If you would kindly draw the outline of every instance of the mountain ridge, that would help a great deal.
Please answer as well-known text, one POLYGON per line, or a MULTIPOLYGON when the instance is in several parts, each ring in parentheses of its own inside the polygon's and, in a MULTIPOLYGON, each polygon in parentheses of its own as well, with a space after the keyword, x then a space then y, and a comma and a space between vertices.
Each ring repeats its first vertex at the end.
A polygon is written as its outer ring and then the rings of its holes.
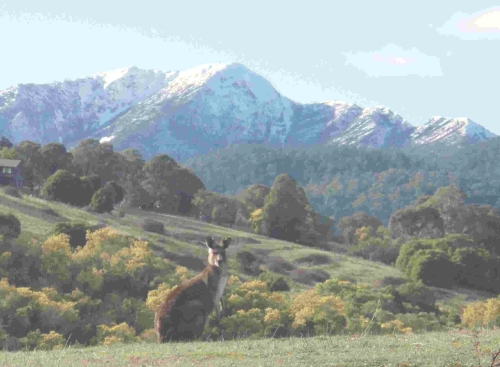
POLYGON ((140 149, 146 158, 156 154, 165 153, 184 158, 232 144, 258 143, 284 147, 343 144, 371 147, 400 147, 416 144, 426 144, 439 141, 451 144, 473 144, 497 136, 469 118, 448 118, 436 116, 421 126, 414 126, 390 109, 382 106, 364 108, 352 103, 334 100, 305 104, 295 102, 280 94, 268 80, 239 63, 203 64, 183 71, 144 70, 134 66, 89 75, 82 78, 47 84, 19 84, 0 92, 0 127, 7 138, 14 142, 30 140, 43 144, 56 140, 72 149, 81 139, 94 138, 104 142, 111 142, 116 150, 131 148, 140 149))

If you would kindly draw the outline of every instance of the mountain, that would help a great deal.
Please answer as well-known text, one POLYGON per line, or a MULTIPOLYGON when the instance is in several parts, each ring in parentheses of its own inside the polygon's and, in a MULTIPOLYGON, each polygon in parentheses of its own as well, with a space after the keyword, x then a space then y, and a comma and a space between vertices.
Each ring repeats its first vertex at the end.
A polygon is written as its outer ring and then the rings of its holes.
POLYGON ((452 119, 437 117, 418 127, 413 126, 389 109, 381 107, 366 108, 340 101, 326 101, 322 103, 300 104, 280 95, 266 79, 238 63, 203 65, 183 71, 142 70, 132 67, 91 75, 84 78, 40 85, 20 84, 0 92, 0 127, 2 134, 15 143, 25 140, 32 140, 42 144, 58 141, 71 148, 84 138, 92 138, 111 142, 117 151, 129 148, 139 149, 146 159, 156 154, 167 153, 179 160, 232 144, 258 143, 276 147, 293 147, 316 145, 348 145, 372 147, 398 147, 435 142, 445 142, 451 144, 474 143, 488 139, 496 135, 469 119, 452 119))

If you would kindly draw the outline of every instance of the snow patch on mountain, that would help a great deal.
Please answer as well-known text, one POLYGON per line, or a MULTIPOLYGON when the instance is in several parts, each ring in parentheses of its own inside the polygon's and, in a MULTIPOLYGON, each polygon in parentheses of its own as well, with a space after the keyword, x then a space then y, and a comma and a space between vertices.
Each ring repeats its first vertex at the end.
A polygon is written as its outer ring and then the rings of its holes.
POLYGON ((441 141, 452 143, 459 143, 460 141, 465 139, 467 142, 472 143, 488 139, 497 136, 477 123, 467 118, 448 118, 440 116, 433 116, 427 123, 416 128, 412 135, 410 137, 413 144, 426 144, 441 141))
POLYGON ((201 153, 230 144, 265 143, 275 146, 306 146, 314 144, 344 144, 374 147, 400 147, 410 144, 424 144, 443 140, 452 144, 465 142, 472 143, 496 136, 475 122, 465 118, 447 118, 435 116, 422 126, 415 127, 386 107, 363 108, 355 104, 334 100, 308 104, 296 103, 279 94, 267 80, 238 63, 203 64, 184 71, 143 70, 133 66, 95 74, 79 79, 41 85, 21 84, 0 92, 0 128, 5 136, 15 142, 30 140, 44 144, 51 141, 59 141, 70 148, 84 138, 94 138, 104 142, 112 142, 116 150, 131 148, 143 150, 145 159, 154 154, 175 152, 178 157, 201 153))

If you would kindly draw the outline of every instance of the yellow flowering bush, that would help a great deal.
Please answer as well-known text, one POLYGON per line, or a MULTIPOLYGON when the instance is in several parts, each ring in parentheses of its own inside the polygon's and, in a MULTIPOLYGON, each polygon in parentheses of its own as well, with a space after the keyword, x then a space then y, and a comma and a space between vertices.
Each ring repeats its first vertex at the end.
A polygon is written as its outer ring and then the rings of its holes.
POLYGON ((496 298, 493 298, 486 301, 480 301, 473 303, 468 304, 463 310, 461 316, 461 322, 465 325, 470 328, 486 326, 500 326, 500 300, 496 298))
POLYGON ((109 326, 105 325, 97 325, 97 335, 93 342, 102 345, 112 345, 118 343, 128 343, 140 341, 140 338, 136 334, 135 329, 124 323, 116 324, 114 323, 109 326))
POLYGON ((324 333, 328 331, 338 331, 345 324, 345 304, 340 298, 332 295, 321 296, 316 289, 311 289, 293 296, 290 306, 290 313, 293 319, 292 328, 310 332, 319 333, 324 333))
POLYGON ((411 334, 413 331, 411 327, 404 327, 404 326, 403 322, 397 319, 390 321, 386 323, 382 323, 380 326, 382 330, 387 330, 391 332, 396 329, 401 332, 405 334, 411 334))
POLYGON ((42 269, 50 275, 55 275, 58 281, 66 281, 70 279, 69 266, 71 263, 71 253, 69 241, 69 236, 65 234, 58 234, 60 235, 50 237, 41 245, 42 253, 42 269))
MULTIPOLYGON (((78 317, 77 313, 74 308, 75 302, 56 299, 60 298, 55 289, 47 287, 42 289, 41 291, 34 291, 26 287, 21 287, 17 288, 14 286, 9 285, 7 279, 2 279, 0 282, 0 296, 3 296, 9 299, 13 303, 16 301, 26 304, 33 300, 42 310, 55 310, 60 315, 65 317, 66 321, 70 322, 76 320, 78 317)), ((18 311, 23 308, 18 305, 18 311)))
POLYGON ((136 240, 131 243, 129 247, 122 248, 112 255, 105 253, 101 254, 101 258, 108 262, 113 270, 113 273, 120 274, 127 272, 133 274, 138 270, 145 267, 147 262, 152 256, 152 252, 149 250, 148 243, 144 241, 140 241, 136 240))
POLYGON ((37 349, 46 350, 61 349, 64 345, 65 340, 64 339, 63 335, 53 331, 51 331, 47 334, 43 334, 41 335, 42 337, 37 346, 37 349))
POLYGON ((81 261, 98 255, 101 251, 101 245, 105 242, 109 242, 110 240, 124 238, 117 231, 112 229, 108 227, 104 227, 106 228, 99 229, 93 232, 87 229, 86 236, 87 240, 85 245, 83 248, 79 249, 73 253, 73 259, 77 261, 81 261))
POLYGON ((228 317, 224 318, 223 323, 225 329, 231 332, 235 336, 255 337, 260 336, 261 338, 264 334, 264 313, 261 309, 257 308, 253 308, 249 310, 239 310, 234 314, 228 317))
POLYGON ((166 297, 175 287, 174 288, 170 288, 168 284, 163 283, 161 284, 160 284, 156 290, 153 290, 149 292, 146 300, 146 306, 153 312, 154 312, 158 311, 163 302, 163 301, 166 297))

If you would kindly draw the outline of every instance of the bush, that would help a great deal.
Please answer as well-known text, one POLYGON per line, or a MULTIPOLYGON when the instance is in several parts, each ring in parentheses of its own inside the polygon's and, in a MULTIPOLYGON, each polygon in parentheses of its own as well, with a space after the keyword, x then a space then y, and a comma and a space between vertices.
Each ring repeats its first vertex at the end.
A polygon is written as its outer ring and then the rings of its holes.
POLYGON ((22 196, 19 189, 16 187, 11 186, 7 186, 3 188, 4 193, 7 195, 12 196, 18 198, 22 198, 22 196))
POLYGON ((441 250, 433 249, 418 250, 412 257, 406 270, 409 277, 416 281, 422 280, 424 284, 445 288, 450 287, 455 284, 456 269, 454 265, 447 254, 441 250))
POLYGON ((40 209, 40 210, 42 213, 50 215, 56 217, 60 217, 60 215, 52 209, 50 208, 42 208, 44 209, 40 209))
POLYGON ((140 223, 140 227, 144 230, 150 232, 161 234, 164 234, 165 230, 164 228, 164 224, 161 222, 150 218, 146 218, 140 223))
POLYGON ((292 271, 291 277, 294 281, 299 282, 305 284, 310 284, 310 285, 318 283, 322 283, 327 280, 330 279, 330 275, 326 272, 322 270, 318 269, 310 269, 312 270, 300 268, 292 271))
POLYGON ((21 224, 17 217, 11 214, 0 214, 0 235, 3 235, 5 239, 15 239, 20 235, 21 231, 21 224))
POLYGON ((268 288, 270 292, 286 291, 290 291, 290 288, 284 277, 275 275, 268 272, 262 272, 257 279, 266 282, 267 288, 268 288))
POLYGON ((121 209, 116 210, 114 214, 118 217, 121 218, 123 218, 125 216, 125 212, 124 210, 120 208, 121 209))
POLYGON ((330 256, 326 255, 314 254, 313 254, 294 260, 294 263, 301 265, 307 264, 308 265, 323 265, 328 264, 332 261, 331 260, 330 256))
POLYGON ((296 266, 287 261, 280 257, 276 257, 268 260, 265 264, 266 268, 271 271, 282 274, 286 275, 291 271, 297 268, 296 267, 296 266))
POLYGON ((113 191, 105 188, 101 188, 93 195, 90 203, 90 207, 94 209, 97 213, 101 213, 110 212, 114 209, 114 201, 113 203, 114 196, 113 191))
POLYGON ((91 226, 87 224, 83 223, 75 222, 70 222, 68 223, 59 223, 55 224, 53 231, 53 235, 66 234, 70 237, 69 242, 71 247, 75 248, 79 246, 83 247, 86 243, 86 230, 94 231, 98 229, 102 228, 102 226, 91 226))
POLYGON ((110 190, 113 194, 113 203, 117 203, 121 202, 124 198, 124 192, 123 188, 114 181, 109 181, 104 185, 104 189, 110 190))
POLYGON ((262 271, 260 267, 261 262, 254 254, 248 251, 241 251, 237 253, 237 259, 240 263, 240 267, 244 274, 255 276, 258 276, 262 271))
POLYGON ((41 191, 42 196, 46 199, 49 200, 59 201, 68 204, 79 206, 85 205, 83 196, 78 194, 82 191, 82 181, 72 174, 65 170, 58 170, 51 176, 47 180, 41 191))

